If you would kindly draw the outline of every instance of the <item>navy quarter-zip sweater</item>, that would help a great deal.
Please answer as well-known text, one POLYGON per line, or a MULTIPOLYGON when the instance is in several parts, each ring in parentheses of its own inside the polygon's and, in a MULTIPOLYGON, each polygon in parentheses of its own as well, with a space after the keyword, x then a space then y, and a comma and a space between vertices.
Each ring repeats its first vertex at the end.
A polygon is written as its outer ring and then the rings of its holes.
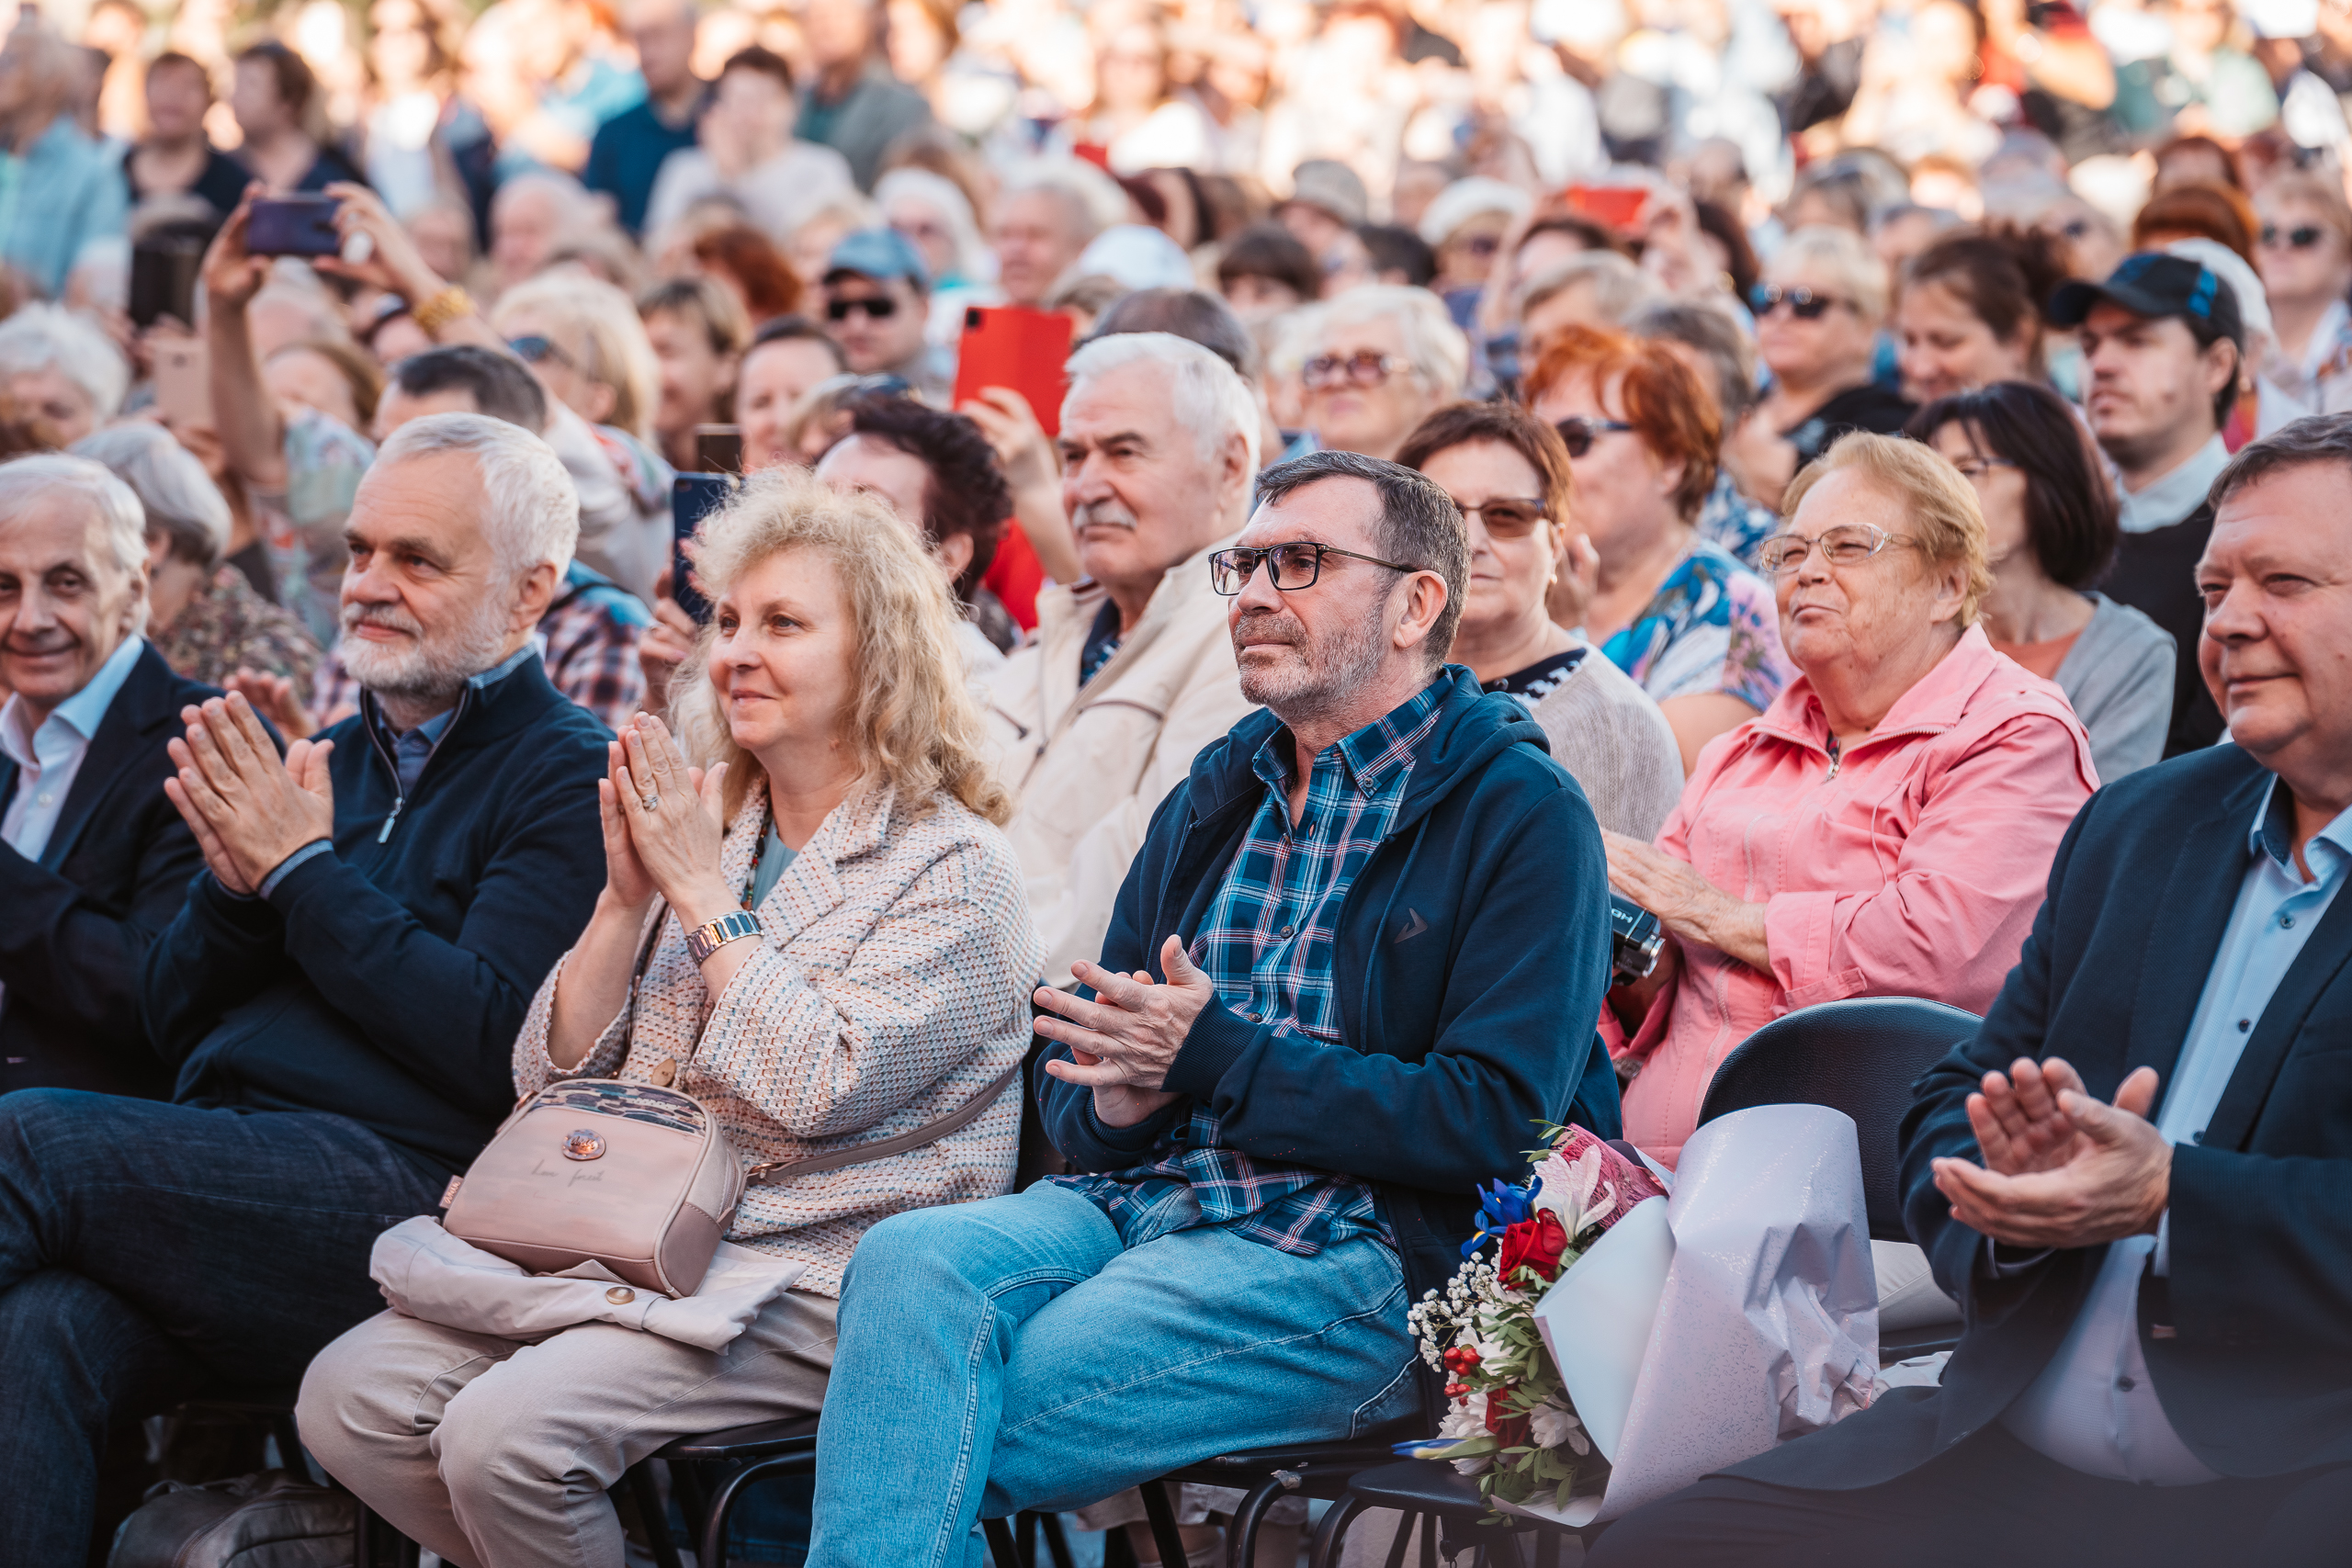
POLYGON ((533 658, 496 682, 467 689, 410 797, 401 799, 393 761, 365 712, 327 730, 335 818, 333 850, 300 863, 263 899, 238 899, 206 873, 148 954, 141 990, 150 1037, 177 1073, 175 1100, 197 1106, 334 1112, 357 1121, 435 1168, 461 1171, 513 1104, 512 1047, 537 987, 585 926, 605 876, 595 784, 605 773, 607 730, 550 684, 540 660, 533 658))
MULTIPOLYGON (((1606 864, 1598 826, 1580 785, 1549 756, 1546 737, 1515 699, 1483 694, 1466 669, 1447 666, 1439 721, 1417 754, 1396 820, 1347 891, 1336 927, 1336 989, 1344 1044, 1333 1047, 1254 1021, 1219 1001, 1203 1010, 1164 1081, 1185 1097, 1133 1129, 1109 1129, 1093 1115, 1091 1090, 1039 1073, 1036 1094, 1050 1138, 1078 1170, 1110 1173, 1148 1164, 1153 1145, 1188 1120, 1193 1099, 1212 1104, 1227 1145, 1260 1157, 1369 1179, 1414 1298, 1451 1279, 1474 1224, 1474 1188, 1487 1180, 1523 1181, 1541 1123, 1577 1122, 1603 1138, 1620 1134, 1618 1084, 1594 1029, 1610 970, 1606 864)), ((1193 940, 1267 791, 1250 761, 1280 721, 1260 709, 1199 754, 1188 780, 1160 804, 1115 905, 1101 963, 1124 974, 1145 968, 1163 982, 1159 952, 1170 932, 1193 940)))

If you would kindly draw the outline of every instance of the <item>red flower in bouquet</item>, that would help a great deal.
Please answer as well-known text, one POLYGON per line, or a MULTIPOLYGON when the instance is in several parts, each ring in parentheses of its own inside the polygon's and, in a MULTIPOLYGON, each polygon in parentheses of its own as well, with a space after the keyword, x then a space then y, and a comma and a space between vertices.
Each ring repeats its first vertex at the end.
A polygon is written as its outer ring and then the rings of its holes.
POLYGON ((1559 1219, 1551 1212, 1539 1212, 1533 1218, 1510 1225, 1503 1232, 1497 1271, 1503 1280, 1511 1280, 1516 1270, 1524 1266, 1547 1281, 1558 1276, 1561 1257, 1570 1239, 1559 1219))
POLYGON ((1501 1446, 1506 1449, 1524 1445, 1529 1441, 1532 1416, 1527 1413, 1506 1413, 1505 1404, 1511 1389, 1498 1388, 1489 1392, 1486 1408, 1485 1422, 1487 1429, 1495 1436, 1501 1446))

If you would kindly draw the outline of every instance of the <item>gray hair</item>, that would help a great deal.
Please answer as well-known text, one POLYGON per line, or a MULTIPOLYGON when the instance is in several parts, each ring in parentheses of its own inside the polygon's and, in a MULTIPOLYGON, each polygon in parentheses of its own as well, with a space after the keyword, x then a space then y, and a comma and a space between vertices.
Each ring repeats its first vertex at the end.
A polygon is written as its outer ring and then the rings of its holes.
POLYGON ((1310 483, 1339 477, 1361 479, 1375 486, 1381 508, 1373 530, 1375 552, 1385 559, 1438 574, 1447 586, 1447 601, 1424 644, 1426 668, 1432 672, 1445 662, 1465 607, 1470 552, 1465 519, 1449 494, 1420 472, 1384 459, 1342 451, 1321 450, 1272 467, 1258 476, 1256 506, 1272 505, 1310 483))
POLYGON ((1634 262, 1614 252, 1599 251, 1570 256, 1525 283, 1513 304, 1520 316, 1572 288, 1590 286, 1594 310, 1608 322, 1620 323, 1657 297, 1657 288, 1634 262))
MULTIPOLYGON (((15 516, 31 499, 56 490, 73 492, 88 503, 103 531, 107 549, 118 570, 142 582, 148 558, 144 514, 139 496, 103 465, 87 457, 46 452, 0 463, 0 520, 15 516)), ((144 634, 148 612, 143 592, 130 629, 144 634)))
POLYGON ((504 421, 477 413, 449 412, 421 417, 400 426, 379 449, 375 467, 381 469, 410 459, 461 452, 476 460, 488 503, 484 524, 501 567, 514 581, 540 563, 552 564, 560 577, 571 565, 579 535, 579 504, 574 486, 560 459, 539 436, 504 421))
POLYGON ((1887 266, 1860 235, 1842 228, 1814 224, 1792 231, 1774 254, 1766 271, 1778 275, 1810 266, 1830 276, 1834 286, 1850 295, 1860 316, 1874 325, 1884 319, 1889 306, 1890 283, 1887 266))
POLYGON ((130 370, 120 353, 101 330, 80 314, 59 305, 37 303, 22 307, 0 324, 0 377, 36 373, 52 367, 89 398, 98 420, 111 419, 119 411, 130 386, 130 370))
POLYGON ((1309 320, 1300 327, 1310 352, 1330 330, 1380 320, 1396 324, 1406 355, 1420 378, 1446 401, 1460 396, 1469 370, 1469 348, 1466 337, 1451 319, 1442 299, 1426 288, 1400 285, 1373 285, 1357 288, 1313 308, 1309 320))
POLYGON ((904 166, 883 175, 874 187, 873 200, 886 214, 891 203, 901 197, 927 205, 938 213, 950 230, 958 272, 968 281, 975 280, 989 255, 979 232, 970 201, 962 189, 945 176, 920 167, 904 166))
POLYGON ((1090 241, 1103 230, 1126 221, 1130 200, 1114 179, 1090 163, 1075 157, 1044 157, 1026 162, 1009 172, 994 203, 998 211, 1016 196, 1044 191, 1059 197, 1083 240, 1090 241))
POLYGON ((1717 378, 1716 394, 1726 431, 1760 401, 1754 345, 1728 310, 1712 303, 1685 300, 1660 300, 1643 307, 1626 321, 1626 330, 1640 337, 1680 343, 1701 353, 1713 366, 1717 378))
POLYGON ((2333 463, 2352 470, 2352 412, 2306 416, 2292 422, 2267 436, 2248 444, 2234 456, 2211 486, 2207 500, 2215 512, 2236 493, 2260 481, 2296 468, 2333 463))
POLYGON ((232 528, 231 507, 200 462, 161 426, 140 421, 107 427, 71 446, 70 452, 102 464, 135 493, 143 509, 147 536, 166 536, 172 557, 210 570, 227 552, 232 528))
POLYGON ((1161 389, 1178 424, 1193 432, 1204 459, 1213 458, 1230 436, 1239 434, 1245 441, 1247 469, 1254 474, 1260 463, 1261 414, 1257 400, 1239 375, 1223 358, 1198 344, 1165 332, 1121 333, 1088 342, 1066 362, 1069 389, 1066 400, 1078 397, 1084 384, 1108 373, 1141 362, 1162 367, 1161 389))

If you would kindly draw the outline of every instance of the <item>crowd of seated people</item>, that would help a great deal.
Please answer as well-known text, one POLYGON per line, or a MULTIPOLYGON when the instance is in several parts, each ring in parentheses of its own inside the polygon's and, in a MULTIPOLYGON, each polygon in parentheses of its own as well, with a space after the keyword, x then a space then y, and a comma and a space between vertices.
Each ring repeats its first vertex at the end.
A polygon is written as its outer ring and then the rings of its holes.
MULTIPOLYGON (((1103 14, 1104 103, 1016 147, 928 119, 986 88, 997 11, 812 0, 791 17, 631 6, 629 65, 578 0, 502 0, 467 39, 424 37, 356 141, 320 133, 345 84, 275 40, 226 56, 145 61, 146 126, 117 155, 39 80, 75 58, 29 13, 0 56, 0 1340, 11 1375, 0 1567, 85 1559, 184 1453, 136 1424, 201 1398, 294 1411, 305 1471, 458 1568, 626 1562, 643 1530, 606 1493, 672 1438, 780 1416, 820 1417, 809 1562, 969 1562, 978 1522, 1034 1509, 1131 1528, 1144 1481, 1236 1448, 1425 1434, 1443 1407, 1406 1314, 1459 1266, 1481 1184, 1517 1174, 1531 1128, 1574 1122, 1674 1171, 1724 1060, 1773 1020, 1859 998, 1924 997, 1984 1019, 1914 1087, 1900 1142, 1907 1245, 1874 1246, 1883 1329, 1946 1320, 1961 1341, 1943 1375, 1612 1524, 1592 1562, 2324 1561, 2345 1519, 2339 972, 2352 932, 2331 901, 2352 862, 2350 414, 2321 412, 2352 382, 2352 211, 2329 180, 2189 144, 2226 184, 2166 186, 2126 227, 2078 203, 1964 220, 1848 169, 1810 175, 1777 205, 1717 157, 1598 187, 1516 171, 1512 141, 1363 175, 1234 99, 1119 77, 1192 46, 1103 14), (436 1213, 519 1100, 586 1078, 686 1095, 752 1163, 831 1162, 748 1189, 711 1234, 799 1273, 718 1351, 605 1321, 497 1336, 386 1308, 369 1258, 387 1229, 436 1213), (1273 187, 1133 161, 1171 135, 1293 147, 1273 187), (1003 388, 958 379, 964 335, 1000 308, 1059 348, 1003 388), (334 254, 274 255, 272 200, 330 198, 334 254), (565 59, 532 102, 465 97, 526 45, 565 59), (1611 905, 1657 918, 1659 963, 1614 985, 1611 905), (141 293, 167 231, 191 281, 162 311, 141 293)), ((2073 30, 1986 17, 1999 91, 2072 59, 2073 30)), ((1186 1487, 1182 1538, 1205 1562, 1231 1495, 1186 1487)), ((1294 1568, 1303 1506, 1273 1513, 1259 1568, 1294 1568)), ((368 14, 379 41, 443 24, 399 0, 368 14)), ((1316 25, 1398 29, 1347 6, 1316 25)))

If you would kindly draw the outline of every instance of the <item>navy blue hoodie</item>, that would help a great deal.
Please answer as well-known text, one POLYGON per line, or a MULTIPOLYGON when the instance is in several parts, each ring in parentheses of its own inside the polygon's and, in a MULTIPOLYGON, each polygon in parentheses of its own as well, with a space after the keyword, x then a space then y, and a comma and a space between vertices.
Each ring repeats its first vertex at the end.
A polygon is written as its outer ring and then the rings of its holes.
MULTIPOLYGON (((1133 1129, 1109 1129, 1092 1114, 1091 1090, 1038 1073, 1039 1106, 1051 1140, 1080 1171, 1114 1172, 1149 1163, 1151 1148, 1203 1100, 1216 1111, 1226 1144, 1262 1159, 1354 1175, 1371 1181, 1414 1297, 1451 1279, 1474 1224, 1474 1188, 1488 1179, 1524 1180, 1541 1123, 1575 1121, 1605 1138, 1621 1132, 1617 1080, 1594 1029, 1610 970, 1606 865, 1598 825, 1578 784, 1549 757, 1544 734, 1513 698, 1483 694, 1466 669, 1445 667, 1438 722, 1417 754, 1395 822, 1349 888, 1336 926, 1336 992, 1344 1046, 1331 1046, 1254 1022, 1220 1001, 1201 1013, 1165 1082, 1185 1097, 1133 1129)), ((1101 963, 1108 969, 1160 973, 1159 951, 1169 934, 1193 937, 1267 793, 1250 761, 1280 722, 1260 709, 1199 754, 1188 782, 1162 801, 1116 901, 1101 963)))
POLYGON ((297 865, 265 900, 235 898, 207 873, 147 955, 141 998, 150 1036, 178 1074, 175 1100, 187 1104, 342 1113, 441 1169, 462 1170, 514 1101, 511 1050, 535 991, 585 925, 605 876, 596 792, 610 732, 551 685, 537 658, 491 684, 468 688, 410 796, 401 799, 392 761, 363 714, 330 728, 334 850, 297 865))

